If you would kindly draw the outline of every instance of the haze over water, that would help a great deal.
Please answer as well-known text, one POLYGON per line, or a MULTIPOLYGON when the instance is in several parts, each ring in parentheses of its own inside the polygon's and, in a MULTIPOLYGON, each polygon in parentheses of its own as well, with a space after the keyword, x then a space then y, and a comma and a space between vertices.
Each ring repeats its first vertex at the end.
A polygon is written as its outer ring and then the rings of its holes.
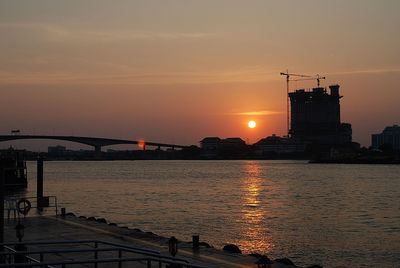
MULTIPOLYGON (((112 222, 165 236, 175 236, 181 240, 190 241, 193 234, 198 233, 201 239, 220 249, 226 243, 236 243, 245 253, 256 252, 265 253, 272 258, 289 257, 298 265, 322 264, 326 267, 370 267, 371 263, 379 263, 379 267, 394 267, 400 263, 400 177, 400 166, 372 165, 313 165, 300 161, 115 161, 111 162, 45 162, 45 195, 57 195, 59 202, 70 211, 79 215, 103 217, 112 222)), ((28 162, 29 195, 35 195, 36 163, 28 162)))

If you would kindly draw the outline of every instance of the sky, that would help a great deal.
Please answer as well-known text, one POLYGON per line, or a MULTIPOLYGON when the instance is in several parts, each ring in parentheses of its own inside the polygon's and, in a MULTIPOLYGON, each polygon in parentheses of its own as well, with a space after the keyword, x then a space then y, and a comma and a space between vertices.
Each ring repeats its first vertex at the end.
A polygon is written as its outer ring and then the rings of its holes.
MULTIPOLYGON (((75 0, 40 0, 36 1, 2 0, 0 4, 0 133, 7 134, 13 129, 19 129, 25 134, 73 135, 145 140, 179 144, 197 144, 205 136, 240 137, 250 143, 272 134, 286 135, 286 81, 279 73, 288 69, 293 73, 326 75, 323 86, 339 83, 341 87, 341 121, 351 123, 353 128, 353 140, 369 147, 371 133, 380 133, 386 125, 400 124, 400 110, 398 106, 400 95, 400 37, 398 33, 400 0, 335 0, 274 1, 262 0, 140 0, 135 1, 75 0), (249 129, 246 125, 251 118, 257 122, 257 128, 249 129)), ((291 83, 291 90, 316 86, 314 81, 291 83)), ((29 142, 31 146, 41 147, 43 143, 29 142)))

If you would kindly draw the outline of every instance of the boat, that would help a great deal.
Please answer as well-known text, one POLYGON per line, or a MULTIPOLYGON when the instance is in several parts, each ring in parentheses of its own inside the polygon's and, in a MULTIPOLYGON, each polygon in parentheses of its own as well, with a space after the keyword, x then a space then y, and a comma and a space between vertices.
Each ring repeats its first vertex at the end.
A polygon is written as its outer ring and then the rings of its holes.
POLYGON ((16 189, 20 189, 27 188, 28 184, 27 179, 27 170, 25 158, 25 150, 16 150, 11 147, 11 148, 4 150, 0 150, 0 171, 3 172, 5 189, 15 188, 16 189))

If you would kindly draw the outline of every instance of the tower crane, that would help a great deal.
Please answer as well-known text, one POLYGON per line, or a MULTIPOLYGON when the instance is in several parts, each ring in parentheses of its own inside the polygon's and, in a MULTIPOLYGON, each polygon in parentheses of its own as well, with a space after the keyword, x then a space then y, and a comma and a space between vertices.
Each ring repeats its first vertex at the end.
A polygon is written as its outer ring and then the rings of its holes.
POLYGON ((289 108, 290 105, 289 100, 289 82, 294 81, 317 80, 317 87, 320 87, 320 80, 326 79, 326 77, 322 76, 318 75, 320 74, 314 75, 309 75, 299 74, 289 73, 288 69, 286 72, 281 72, 280 75, 282 75, 286 76, 286 80, 287 98, 287 136, 289 136, 290 121, 289 108), (290 79, 290 77, 299 77, 295 79, 290 79))

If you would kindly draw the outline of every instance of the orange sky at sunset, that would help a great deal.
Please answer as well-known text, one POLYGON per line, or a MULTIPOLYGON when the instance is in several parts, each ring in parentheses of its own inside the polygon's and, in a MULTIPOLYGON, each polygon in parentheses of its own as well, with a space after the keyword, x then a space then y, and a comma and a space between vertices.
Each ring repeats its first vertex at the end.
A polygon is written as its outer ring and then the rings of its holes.
MULTIPOLYGON (((319 74, 327 77, 322 85, 341 84, 342 121, 351 123, 353 127, 353 139, 366 146, 370 146, 370 134, 382 131, 386 125, 399 124, 400 112, 398 105, 400 97, 400 37, 398 33, 400 2, 395 0, 375 1, 370 0, 332 1, 241 1, 237 0, 169 1, 162 0, 114 1, 95 0, 87 1, 42 1, 1 1, 0 6, 0 61, 0 105, 1 133, 8 134, 11 129, 21 129, 22 133, 94 136, 130 139, 139 139, 180 144, 197 144, 205 136, 240 137, 251 143, 272 134, 284 135, 286 131, 286 95, 285 80, 279 73, 288 69, 294 73, 319 74), (258 126, 253 129, 247 127, 248 120, 255 120, 258 126)), ((315 86, 312 82, 292 83, 292 88, 315 86)), ((32 146, 41 147, 35 142, 29 142, 32 146)))

